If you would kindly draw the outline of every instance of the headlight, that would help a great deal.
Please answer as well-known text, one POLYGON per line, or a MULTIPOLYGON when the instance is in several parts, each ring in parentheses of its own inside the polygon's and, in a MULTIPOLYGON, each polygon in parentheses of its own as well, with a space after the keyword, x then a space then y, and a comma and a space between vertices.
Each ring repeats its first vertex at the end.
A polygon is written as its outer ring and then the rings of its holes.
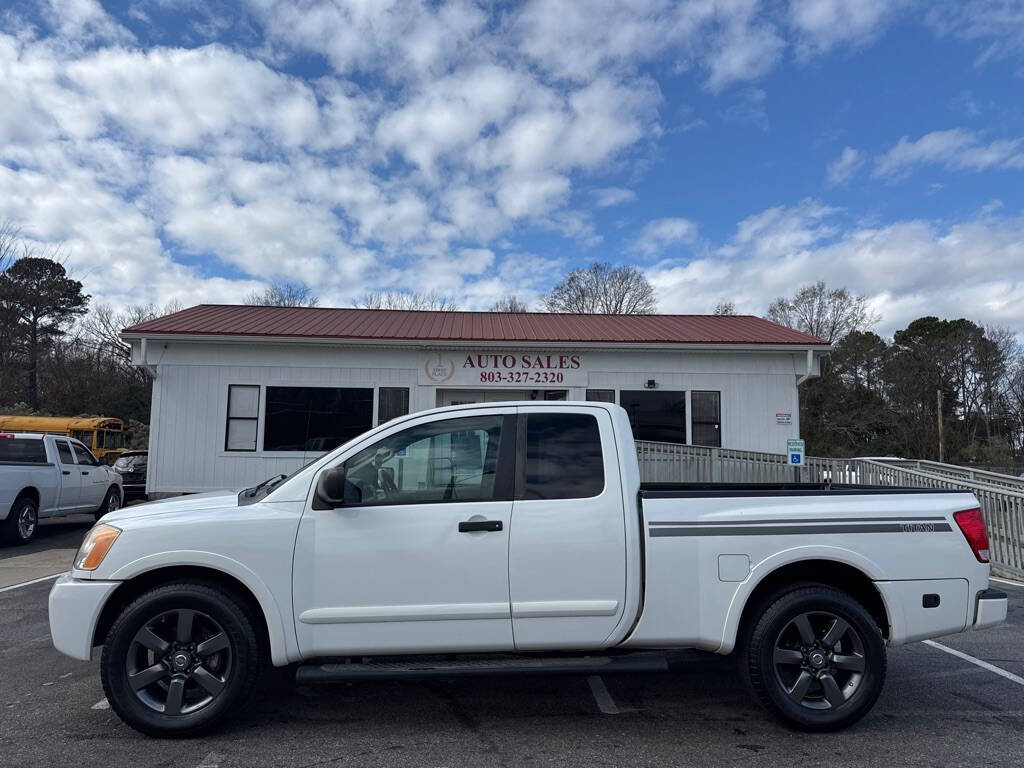
POLYGON ((91 529, 79 549, 74 562, 74 568, 91 571, 96 569, 102 562, 122 530, 108 524, 100 523, 91 529))

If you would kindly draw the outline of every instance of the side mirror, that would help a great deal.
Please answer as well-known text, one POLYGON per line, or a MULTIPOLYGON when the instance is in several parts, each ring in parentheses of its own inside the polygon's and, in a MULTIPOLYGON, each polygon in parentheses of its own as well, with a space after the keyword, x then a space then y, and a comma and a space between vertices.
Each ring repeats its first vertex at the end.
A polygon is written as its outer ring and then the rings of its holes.
POLYGON ((315 493, 315 500, 314 509, 331 509, 345 505, 345 466, 336 466, 322 472, 318 478, 315 493))

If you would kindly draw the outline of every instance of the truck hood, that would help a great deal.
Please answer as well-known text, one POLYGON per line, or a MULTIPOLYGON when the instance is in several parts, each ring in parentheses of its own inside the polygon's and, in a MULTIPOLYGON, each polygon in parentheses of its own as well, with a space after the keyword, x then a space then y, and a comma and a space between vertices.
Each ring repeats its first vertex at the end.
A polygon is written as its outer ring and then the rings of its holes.
POLYGON ((103 516, 101 521, 117 525, 134 520, 167 514, 172 514, 200 510, 220 510, 238 507, 240 489, 214 491, 168 498, 122 508, 103 516))

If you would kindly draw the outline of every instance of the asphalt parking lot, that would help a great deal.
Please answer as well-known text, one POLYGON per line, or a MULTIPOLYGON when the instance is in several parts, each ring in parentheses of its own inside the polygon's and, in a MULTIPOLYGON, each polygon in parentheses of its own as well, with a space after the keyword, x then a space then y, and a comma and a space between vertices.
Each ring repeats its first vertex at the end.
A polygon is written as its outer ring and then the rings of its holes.
POLYGON ((91 518, 44 521, 38 542, 27 548, 0 551, 0 766, 94 765, 223 768, 234 766, 624 766, 731 765, 930 766, 977 765, 1021 767, 1024 746, 1024 588, 994 583, 1012 596, 1008 624, 992 630, 940 639, 940 644, 996 666, 1009 678, 931 645, 919 644, 890 650, 889 681, 872 714, 848 731, 830 735, 800 735, 777 724, 747 698, 729 659, 694 653, 674 655, 670 673, 651 676, 366 683, 314 688, 295 686, 287 670, 276 671, 266 682, 252 707, 219 733, 191 741, 161 741, 143 737, 122 724, 107 707, 99 681, 98 662, 76 662, 51 647, 45 610, 50 580, 11 588, 18 573, 26 582, 60 559, 65 569, 91 518))

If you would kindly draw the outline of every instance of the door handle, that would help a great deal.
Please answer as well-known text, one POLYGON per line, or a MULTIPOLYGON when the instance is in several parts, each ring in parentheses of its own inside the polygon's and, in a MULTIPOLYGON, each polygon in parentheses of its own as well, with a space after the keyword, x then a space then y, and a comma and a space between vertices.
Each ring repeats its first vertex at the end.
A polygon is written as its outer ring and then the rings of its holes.
POLYGON ((72 473, 68 470, 62 470, 62 474, 65 475, 69 475, 72 473))
POLYGON ((89 471, 81 471, 82 476, 90 474, 89 473, 89 471))
POLYGON ((474 520, 470 521, 463 521, 458 524, 458 532, 474 532, 481 531, 494 532, 503 530, 503 524, 501 520, 474 520))

